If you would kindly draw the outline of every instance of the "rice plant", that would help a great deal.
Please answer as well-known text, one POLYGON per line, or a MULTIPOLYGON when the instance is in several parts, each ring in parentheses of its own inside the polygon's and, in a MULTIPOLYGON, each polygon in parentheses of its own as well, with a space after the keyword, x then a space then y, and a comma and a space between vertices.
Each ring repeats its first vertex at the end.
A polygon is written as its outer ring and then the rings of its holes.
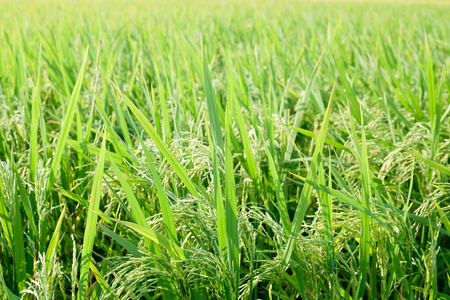
POLYGON ((297 0, 213 1, 74 0, 0 1, 0 256, 0 299, 347 299, 450 299, 450 86, 448 66, 450 62, 450 4, 447 0, 425 2, 400 0, 390 4, 383 0, 302 2, 297 0))

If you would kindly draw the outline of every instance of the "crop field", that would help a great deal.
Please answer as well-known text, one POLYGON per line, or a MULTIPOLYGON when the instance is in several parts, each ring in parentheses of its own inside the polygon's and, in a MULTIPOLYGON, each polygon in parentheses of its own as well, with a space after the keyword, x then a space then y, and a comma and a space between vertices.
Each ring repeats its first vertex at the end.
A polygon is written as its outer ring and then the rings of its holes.
POLYGON ((450 299, 450 1, 330 1, 307 2, 291 0, 223 1, 66 0, 12 1, 0 0, 0 299, 74 299, 450 299))

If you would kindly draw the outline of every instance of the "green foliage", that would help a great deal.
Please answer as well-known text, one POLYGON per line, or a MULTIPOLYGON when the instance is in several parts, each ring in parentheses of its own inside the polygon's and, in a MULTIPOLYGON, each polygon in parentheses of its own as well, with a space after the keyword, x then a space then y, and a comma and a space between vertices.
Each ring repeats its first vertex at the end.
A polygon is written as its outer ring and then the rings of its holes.
POLYGON ((381 3, 376 0, 303 2, 287 0, 273 1, 108 1, 0 1, 0 244, 0 299, 392 299, 449 299, 450 290, 450 146, 449 57, 450 7, 446 1, 381 3))

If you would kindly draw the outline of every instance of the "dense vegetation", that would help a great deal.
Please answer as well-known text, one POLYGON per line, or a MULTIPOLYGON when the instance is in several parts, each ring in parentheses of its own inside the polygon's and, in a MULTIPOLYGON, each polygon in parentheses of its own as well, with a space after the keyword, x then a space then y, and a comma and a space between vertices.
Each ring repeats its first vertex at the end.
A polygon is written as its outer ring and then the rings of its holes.
POLYGON ((164 5, 140 1, 39 1, 0 1, 0 267, 0 299, 28 299, 324 299, 450 299, 450 109, 448 65, 450 61, 450 7, 448 2, 385 4, 381 3, 321 2, 311 4, 287 0, 194 2, 164 1, 164 5))

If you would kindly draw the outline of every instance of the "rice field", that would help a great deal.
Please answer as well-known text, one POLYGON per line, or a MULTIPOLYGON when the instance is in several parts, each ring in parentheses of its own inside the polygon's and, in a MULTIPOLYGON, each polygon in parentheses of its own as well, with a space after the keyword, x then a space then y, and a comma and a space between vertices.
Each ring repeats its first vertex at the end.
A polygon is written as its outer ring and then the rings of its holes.
POLYGON ((0 1, 0 299, 148 299, 450 299, 450 12, 449 1, 330 1, 309 2, 290 0, 218 1, 70 0, 0 1))

